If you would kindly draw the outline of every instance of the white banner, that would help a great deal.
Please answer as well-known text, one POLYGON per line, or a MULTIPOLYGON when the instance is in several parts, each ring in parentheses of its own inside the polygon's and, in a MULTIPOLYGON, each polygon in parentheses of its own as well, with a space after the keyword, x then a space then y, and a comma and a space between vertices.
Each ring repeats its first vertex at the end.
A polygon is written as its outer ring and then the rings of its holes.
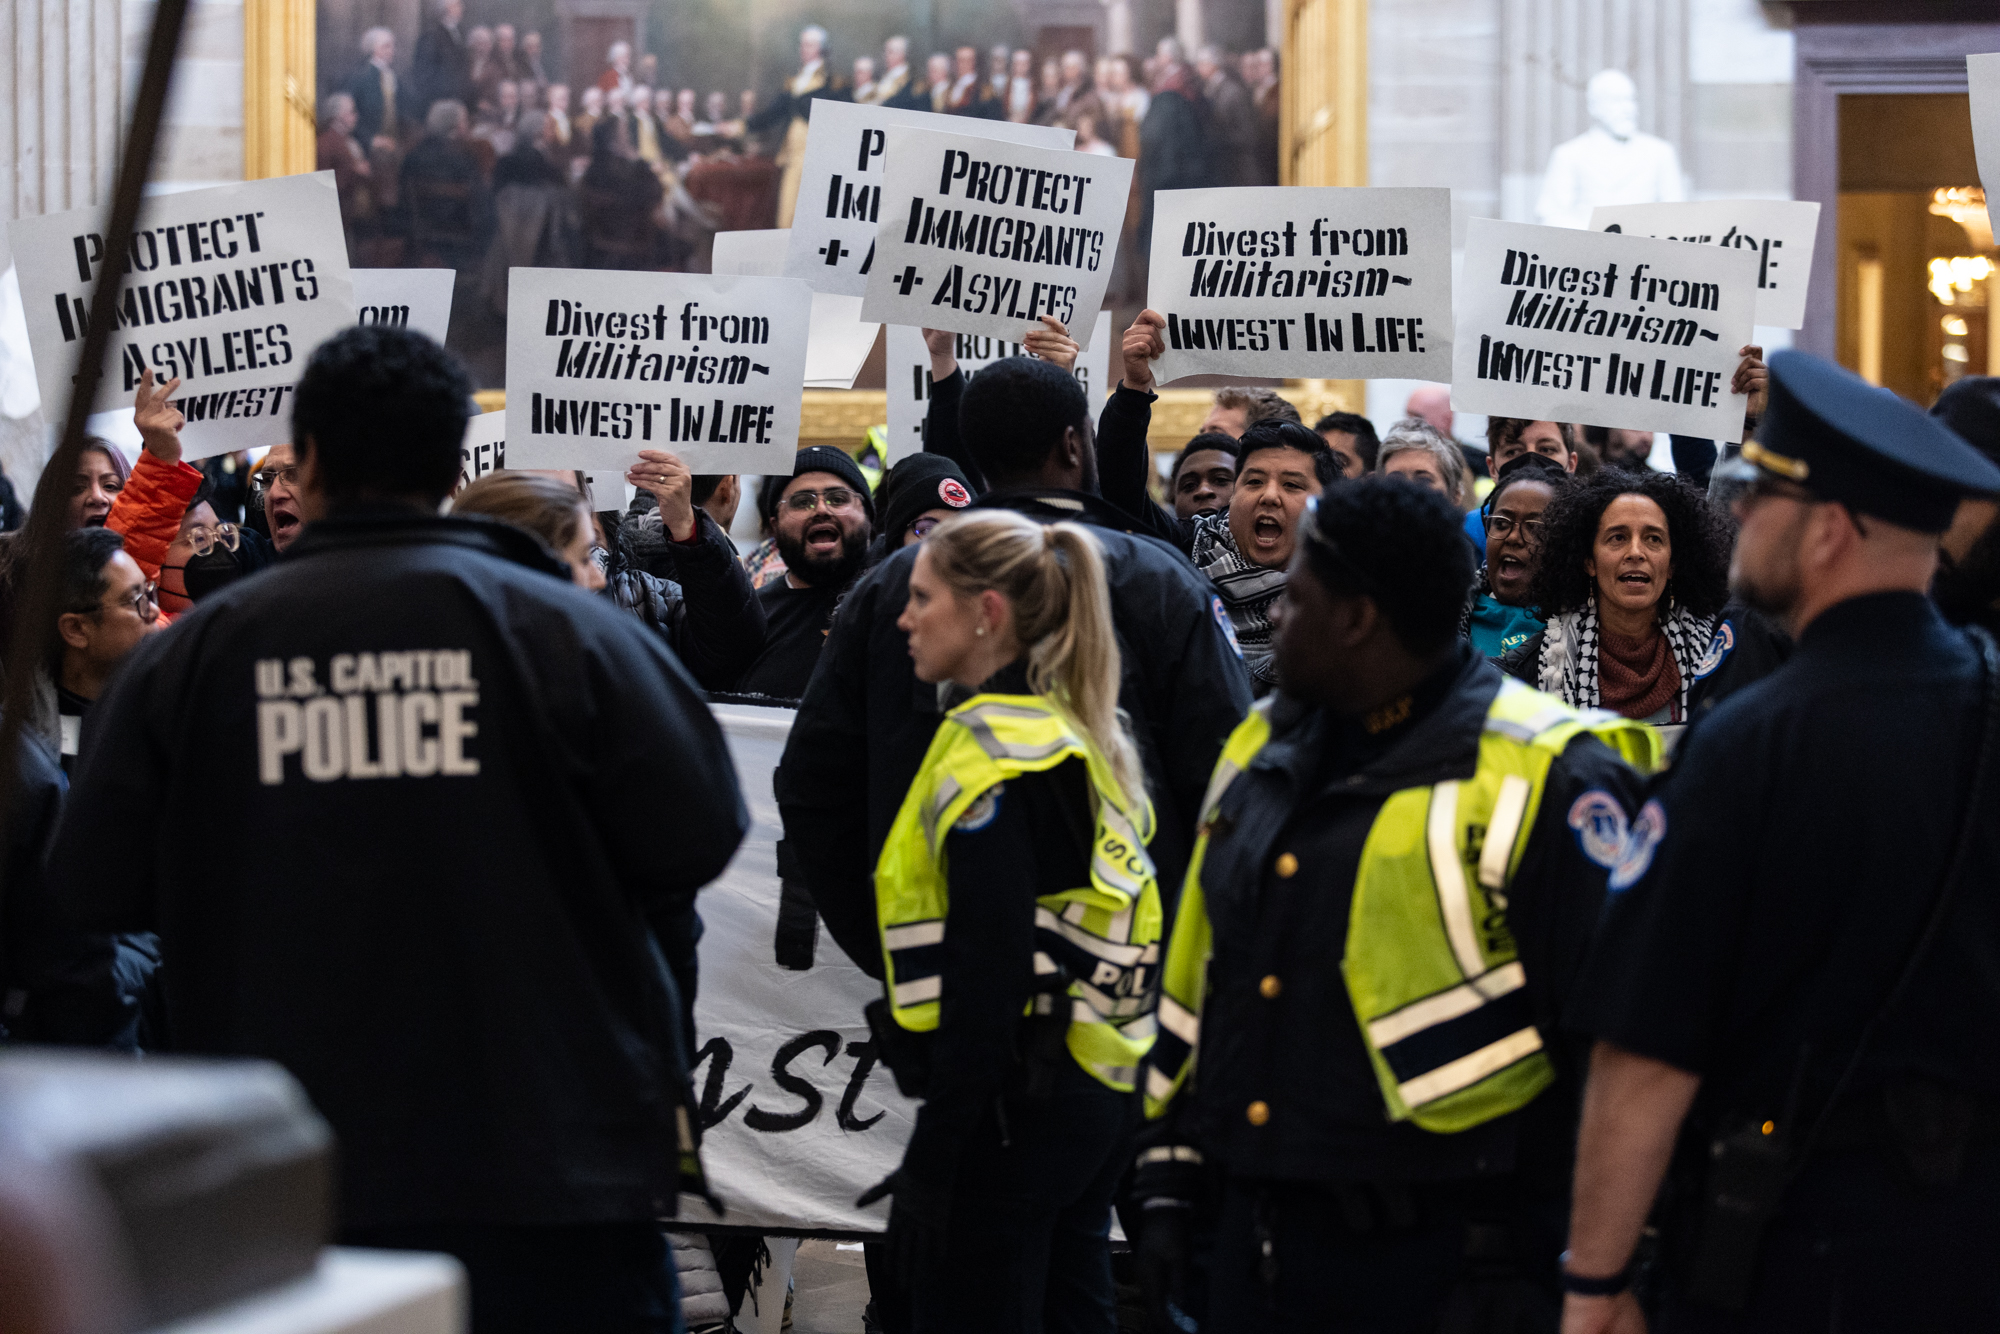
POLYGON ((450 268, 420 269, 357 269, 351 271, 357 324, 402 327, 416 330, 440 345, 446 343, 456 272, 450 268))
POLYGON ((1994 218, 1995 195, 2000 192, 2000 53, 1967 54, 1970 114, 1975 145, 1976 163, 1988 203, 1989 229, 1994 218))
POLYGON ((1458 285, 1452 399, 1457 411, 1733 440, 1740 438, 1747 398, 1729 391, 1741 347, 1752 340, 1758 259, 1746 250, 1472 218, 1458 285))
POLYGON ((786 258, 785 275, 809 282, 818 292, 863 297, 872 265, 881 204, 888 130, 899 127, 924 128, 963 136, 1066 150, 1075 142, 1073 129, 1017 124, 818 99, 812 102, 800 187, 786 258))
POLYGON ((1591 215, 1590 230, 1744 250, 1758 258, 1755 324, 1795 329, 1803 325, 1820 204, 1808 201, 1748 200, 1710 200, 1689 202, 1597 206, 1591 215))
POLYGON ((1153 370, 1160 384, 1207 373, 1269 377, 1450 379, 1452 363, 1452 274, 1450 190, 1440 188, 1267 187, 1157 192, 1147 305, 1167 317, 1166 349, 1153 370))
POLYGON ((797 445, 812 289, 792 279, 639 272, 519 268, 510 271, 507 342, 509 462, 516 468, 629 469, 644 448, 672 450, 696 473, 788 473, 797 445))
MULTIPOLYGON (((881 325, 860 320, 861 296, 814 291, 806 354, 805 384, 807 388, 851 389, 874 344, 881 325)), ((784 276, 789 228, 716 233, 713 242, 712 272, 717 275, 784 276)))
POLYGON ((453 490, 454 496, 473 482, 507 466, 505 439, 507 412, 503 409, 476 415, 469 420, 461 446, 461 472, 453 490))
MULTIPOLYGON (((183 457, 190 460, 287 441, 291 392, 313 348, 356 320, 353 291, 332 171, 147 197, 128 253, 113 260, 125 276, 92 412, 129 411, 143 371, 184 381, 175 403, 184 414, 183 457)), ((103 208, 88 208, 15 220, 9 230, 43 405, 58 417, 69 400, 96 279, 104 263, 103 208)))
MULTIPOLYGON (((752 818, 752 830, 722 876, 702 891, 696 904, 703 921, 693 1078, 703 1130, 702 1159, 709 1181, 727 1208, 721 1223, 779 1230, 879 1233, 886 1225, 889 1203, 858 1210, 853 1201, 897 1168, 914 1127, 916 1104, 897 1093, 892 1075, 877 1062, 862 1008, 881 993, 881 985, 860 971, 819 926, 810 969, 780 969, 774 954, 779 895, 775 845, 783 830, 771 794, 771 778, 793 715, 791 710, 713 705, 726 734, 752 818)), ((694 1227, 712 1219, 704 1205, 688 1203, 682 1219, 694 1227)))
POLYGON ((1077 327, 1078 313, 1101 310, 1126 210, 1133 165, 1132 160, 1029 147, 919 129, 889 129, 882 189, 887 194, 863 307, 864 318, 1019 341, 1045 313, 1064 321, 1081 342, 1092 330, 1077 327))
MULTIPOLYGON (((903 325, 891 325, 886 336, 887 430, 891 463, 923 449, 923 431, 931 390, 930 358, 920 329, 903 325)), ((1084 389, 1094 418, 1110 388, 1109 364, 1113 342, 1111 311, 1101 311, 1094 323, 1090 342, 1075 364, 1072 372, 1084 389)), ((955 356, 961 370, 968 376, 994 361, 1025 353, 1022 345, 987 336, 956 334, 955 356)))

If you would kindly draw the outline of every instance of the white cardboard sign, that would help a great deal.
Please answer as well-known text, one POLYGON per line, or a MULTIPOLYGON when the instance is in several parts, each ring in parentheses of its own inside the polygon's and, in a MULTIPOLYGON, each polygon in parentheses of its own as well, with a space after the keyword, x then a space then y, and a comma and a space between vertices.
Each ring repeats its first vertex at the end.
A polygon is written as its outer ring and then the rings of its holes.
POLYGON ((789 470, 797 445, 812 289, 792 279, 666 273, 519 268, 510 271, 507 347, 508 459, 511 467, 625 470, 648 448, 673 451, 696 473, 775 473, 789 470))
POLYGON ((1457 336, 1452 381, 1454 407, 1465 412, 1661 432, 1728 440, 1740 437, 1747 398, 1729 392, 1740 348, 1750 341, 1754 322, 1757 258, 1745 250, 1476 218, 1472 220, 1457 290, 1457 336))
POLYGON ((456 275, 455 269, 356 269, 351 271, 357 325, 386 325, 416 330, 440 345, 446 343, 456 275))
POLYGON ((882 197, 888 131, 896 127, 923 128, 970 137, 1067 150, 1075 142, 1073 129, 1026 125, 819 99, 812 102, 798 198, 783 273, 810 283, 817 291, 856 297, 864 296, 873 258, 882 197))
POLYGON ((461 446, 461 472, 453 490, 454 496, 473 482, 507 467, 505 438, 507 412, 502 409, 476 415, 469 420, 461 446))
MULTIPOLYGON (((814 291, 808 334, 805 379, 806 388, 850 389, 861 370, 882 326, 860 320, 861 297, 814 291)), ((713 242, 712 272, 717 275, 784 276, 790 229, 767 229, 716 233, 713 242)))
POLYGON ((1156 195, 1147 305, 1167 316, 1166 349, 1154 367, 1161 384, 1204 373, 1277 377, 1450 379, 1452 363, 1452 276, 1450 190, 1439 188, 1269 187, 1162 191, 1156 195))
POLYGON ((1619 231, 1629 235, 1739 249, 1755 255, 1758 261, 1755 324, 1796 329, 1802 326, 1821 204, 1810 201, 1748 200, 1710 200, 1687 202, 1599 206, 1592 212, 1590 231, 1619 231))
POLYGON ((1093 333, 1086 315, 1081 328, 1078 313, 1101 310, 1126 210, 1133 163, 1126 159, 1031 147, 921 129, 893 128, 886 132, 885 200, 863 307, 864 318, 1018 341, 1047 313, 1066 323, 1080 342, 1093 333))
POLYGON ((1995 219, 1994 203, 1996 192, 2000 192, 2000 53, 1970 54, 1966 56, 1971 120, 1975 144, 1976 165, 1988 200, 1989 223, 1995 219))
MULTIPOLYGON (((890 463, 923 450, 923 433, 931 391, 930 358, 920 329, 901 324, 889 326, 886 345, 887 421, 890 463)), ((1112 312, 1101 310, 1095 322, 1089 347, 1081 353, 1073 369, 1094 414, 1101 405, 1109 388, 1108 372, 1112 339, 1112 312)), ((987 336, 959 334, 955 336, 955 356, 960 368, 967 376, 997 360, 1025 353, 1022 345, 987 336)))
MULTIPOLYGON (((353 293, 333 174, 327 171, 146 198, 129 253, 114 260, 123 274, 117 313, 92 411, 130 410, 143 370, 184 381, 175 402, 187 419, 180 436, 187 460, 288 440, 291 392, 313 348, 356 320, 353 293)), ((96 280, 104 265, 103 209, 92 207, 13 221, 10 231, 42 402, 58 413, 69 398, 96 280)))

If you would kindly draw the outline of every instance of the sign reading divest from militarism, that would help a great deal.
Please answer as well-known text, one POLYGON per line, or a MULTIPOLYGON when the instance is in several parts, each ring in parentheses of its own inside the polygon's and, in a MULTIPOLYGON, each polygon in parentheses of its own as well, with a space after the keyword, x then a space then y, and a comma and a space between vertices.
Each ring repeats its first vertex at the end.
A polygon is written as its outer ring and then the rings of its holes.
POLYGON ((180 438, 189 460, 287 440, 291 392, 314 346, 356 321, 352 287, 333 176, 330 171, 150 197, 144 203, 130 248, 118 257, 104 254, 104 210, 92 208, 19 219, 9 227, 42 401, 57 413, 69 401, 96 281, 108 262, 121 281, 114 323, 92 408, 98 412, 130 409, 144 370, 183 381, 175 402, 187 419, 180 438))
MULTIPOLYGON (((922 450, 932 384, 929 353, 921 329, 893 324, 886 334, 887 421, 890 462, 922 450)), ((1084 390, 1094 418, 1107 393, 1109 363, 1113 342, 1110 311, 1098 312, 1088 348, 1080 354, 1072 372, 1084 390)), ((1021 344, 987 336, 955 334, 953 351, 959 367, 968 377, 994 361, 1026 353, 1021 344)))
POLYGON ((642 449, 672 450, 697 474, 789 471, 797 443, 812 289, 786 278, 519 268, 510 271, 507 352, 507 459, 512 468, 627 469, 642 449))
POLYGON ((1456 340, 1452 382, 1453 405, 1460 411, 1734 440, 1740 438, 1747 398, 1729 392, 1740 350, 1752 337, 1758 259, 1747 250, 1473 218, 1457 287, 1456 340))
POLYGON ((893 128, 922 128, 997 141, 1066 150, 1074 143, 1073 129, 1017 124, 818 99, 812 102, 800 187, 786 258, 785 275, 809 282, 820 293, 863 296, 872 267, 881 208, 888 133, 893 128))
POLYGON ((1271 188, 1162 191, 1156 195, 1147 305, 1166 316, 1165 349, 1154 372, 1161 384, 1202 373, 1311 378, 1450 378, 1452 362, 1452 285, 1450 191, 1431 188, 1271 188))
POLYGON ((447 337, 456 272, 447 268, 431 269, 356 269, 351 271, 357 324, 364 326, 377 325, 412 329, 443 345, 447 337))
POLYGON ((888 130, 880 229, 861 314, 869 320, 1020 340, 1045 313, 1066 323, 1080 343, 1091 337, 1093 316, 1101 307, 1126 209, 1133 163, 1126 159, 1029 147, 919 129, 895 128, 888 130))
POLYGON ((1758 258, 1755 324, 1786 328, 1802 327, 1820 206, 1818 202, 1767 200, 1714 200, 1689 202, 1598 206, 1591 215, 1590 230, 1744 250, 1758 258))

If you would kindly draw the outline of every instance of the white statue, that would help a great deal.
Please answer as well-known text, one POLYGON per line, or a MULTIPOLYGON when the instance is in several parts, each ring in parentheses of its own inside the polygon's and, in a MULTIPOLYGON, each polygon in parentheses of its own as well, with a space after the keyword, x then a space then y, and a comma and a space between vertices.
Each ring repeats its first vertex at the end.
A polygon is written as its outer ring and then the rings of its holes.
POLYGON ((1538 223, 1579 228, 1588 227, 1593 208, 1599 205, 1682 201, 1686 196, 1676 150, 1668 141, 1637 131, 1637 90, 1631 78, 1619 70, 1602 70, 1587 85, 1587 108, 1592 124, 1584 133, 1553 148, 1535 211, 1538 223))

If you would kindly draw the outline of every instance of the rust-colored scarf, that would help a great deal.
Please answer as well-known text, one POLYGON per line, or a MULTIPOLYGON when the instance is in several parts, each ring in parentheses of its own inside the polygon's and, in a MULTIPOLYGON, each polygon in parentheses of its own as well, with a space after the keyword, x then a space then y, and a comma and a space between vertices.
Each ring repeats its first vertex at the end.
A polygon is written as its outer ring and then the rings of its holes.
POLYGON ((1677 697, 1681 675, 1665 634, 1656 627, 1643 636, 1631 637, 1604 628, 1600 634, 1599 671, 1599 693, 1601 705, 1628 718, 1641 719, 1651 716, 1677 697))

